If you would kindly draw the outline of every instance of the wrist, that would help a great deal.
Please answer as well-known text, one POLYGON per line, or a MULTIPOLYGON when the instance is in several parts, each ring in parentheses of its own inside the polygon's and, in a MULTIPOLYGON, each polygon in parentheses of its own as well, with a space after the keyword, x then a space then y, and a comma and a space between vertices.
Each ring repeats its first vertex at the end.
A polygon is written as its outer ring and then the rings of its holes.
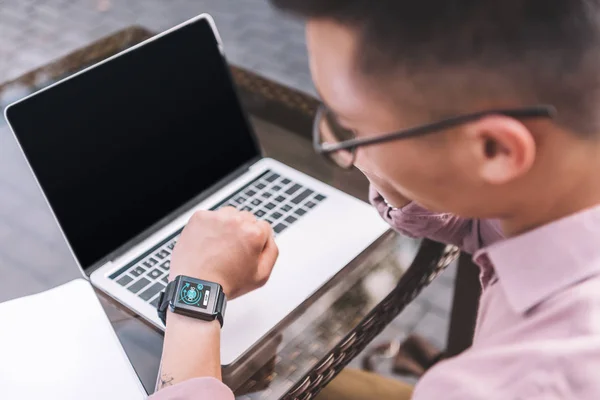
POLYGON ((168 385, 161 385, 161 387, 173 385, 198 377, 213 377, 221 380, 220 345, 220 325, 218 321, 203 321, 174 313, 169 310, 167 320, 162 358, 161 381, 168 382, 168 385))
POLYGON ((195 318, 172 312, 169 308, 167 315, 167 331, 181 331, 185 332, 194 331, 194 335, 199 330, 209 332, 214 331, 221 332, 221 326, 218 320, 208 321, 195 318))

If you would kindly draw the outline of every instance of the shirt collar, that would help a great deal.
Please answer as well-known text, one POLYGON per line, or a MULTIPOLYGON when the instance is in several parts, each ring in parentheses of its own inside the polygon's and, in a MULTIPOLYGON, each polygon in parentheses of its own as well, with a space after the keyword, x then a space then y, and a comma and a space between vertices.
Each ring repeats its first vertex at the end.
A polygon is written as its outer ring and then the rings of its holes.
POLYGON ((508 302, 516 312, 523 313, 559 291, 591 276, 600 273, 600 246, 597 241, 600 236, 600 205, 564 218, 518 236, 498 242, 475 253, 474 260, 482 269, 482 283, 486 283, 491 267, 499 279, 499 284, 505 292, 508 302))

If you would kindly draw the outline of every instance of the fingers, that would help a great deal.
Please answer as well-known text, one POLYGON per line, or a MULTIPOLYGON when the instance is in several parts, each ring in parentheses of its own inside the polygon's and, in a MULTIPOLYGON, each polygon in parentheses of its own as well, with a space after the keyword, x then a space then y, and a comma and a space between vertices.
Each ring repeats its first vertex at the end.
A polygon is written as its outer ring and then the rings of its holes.
POLYGON ((276 244, 274 239, 274 235, 271 234, 268 239, 266 244, 260 257, 259 256, 258 272, 260 279, 260 284, 264 285, 270 276, 279 255, 279 250, 276 244))
MULTIPOLYGON (((242 234, 241 239, 251 246, 255 255, 259 256, 265 247, 269 238, 273 235, 270 225, 265 221, 258 221, 251 213, 249 218, 249 220, 244 221, 240 227, 239 233, 242 234)), ((246 218, 245 216, 240 218, 246 218)))
POLYGON ((270 241, 274 240, 274 232, 272 226, 268 222, 263 220, 257 221, 257 225, 261 232, 261 237, 262 239, 260 245, 260 249, 261 253, 265 251, 270 241))
POLYGON ((212 217, 227 227, 235 230, 235 234, 242 235, 241 239, 249 241, 252 246, 258 254, 264 249, 269 238, 273 235, 273 231, 269 223, 265 221, 259 221, 253 213, 245 211, 239 211, 233 207, 225 207, 213 212, 207 211, 199 211, 194 214, 194 218, 198 221, 202 221, 203 219, 212 217))
POLYGON ((273 230, 271 226, 267 221, 261 220, 257 220, 256 222, 259 228, 262 232, 266 241, 269 237, 273 236, 273 230))
POLYGON ((227 206, 219 209, 214 213, 223 216, 233 216, 238 214, 239 212, 237 209, 232 206, 227 206))
POLYGON ((241 220, 245 222, 251 223, 255 223, 257 222, 257 218, 256 217, 253 213, 246 211, 240 211, 242 212, 238 212, 238 215, 241 220))
MULTIPOLYGON (((264 221, 258 221, 257 217, 252 213, 248 211, 240 211, 233 207, 228 206, 218 210, 217 213, 220 213, 221 216, 225 218, 235 218, 239 222, 246 223, 250 223, 254 224, 255 223, 266 222, 264 221)), ((261 229, 265 229, 265 227, 261 227, 261 229)), ((268 226, 270 227, 267 222, 268 226)))
POLYGON ((228 207, 223 209, 222 216, 225 220, 236 221, 237 228, 236 233, 240 239, 244 241, 251 246, 258 256, 258 263, 255 278, 255 284, 259 287, 263 286, 268 281, 279 254, 279 251, 274 239, 274 233, 270 224, 263 220, 258 220, 255 215, 249 212, 238 212, 235 208, 228 207))
POLYGON ((247 211, 240 211, 235 208, 231 206, 227 206, 220 209, 214 212, 217 215, 224 218, 236 218, 243 221, 252 222, 256 222, 256 217, 251 213, 247 211))

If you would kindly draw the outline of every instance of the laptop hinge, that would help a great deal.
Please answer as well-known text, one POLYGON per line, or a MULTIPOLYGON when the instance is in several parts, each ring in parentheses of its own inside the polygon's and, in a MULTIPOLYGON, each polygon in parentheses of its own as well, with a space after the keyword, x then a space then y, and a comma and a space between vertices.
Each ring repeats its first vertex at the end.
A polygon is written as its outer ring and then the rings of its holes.
POLYGON ((153 234, 167 225, 202 201, 209 197, 223 188, 236 179, 248 172, 252 165, 256 164, 263 157, 260 154, 241 166, 214 185, 180 207, 142 233, 120 247, 116 250, 84 270, 88 276, 108 263, 120 257, 129 251, 133 247, 144 241, 153 234))

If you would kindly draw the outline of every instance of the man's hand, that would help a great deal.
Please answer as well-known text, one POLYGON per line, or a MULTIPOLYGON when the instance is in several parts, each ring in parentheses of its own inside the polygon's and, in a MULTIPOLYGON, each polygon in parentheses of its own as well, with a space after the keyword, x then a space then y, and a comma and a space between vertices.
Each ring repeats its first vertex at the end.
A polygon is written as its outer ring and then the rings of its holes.
MULTIPOLYGON (((267 282, 278 255, 271 226, 266 221, 258 221, 253 214, 228 207, 215 212, 201 211, 194 214, 180 236, 171 260, 171 279, 181 274, 221 284, 229 300, 242 295, 263 285, 267 282)), ((216 321, 205 321, 169 312, 165 334, 159 390, 196 377, 213 377, 221 380, 220 345, 220 324, 216 321)))
POLYGON ((229 206, 216 212, 200 211, 194 214, 180 236, 172 257, 170 273, 172 279, 179 275, 185 275, 221 284, 229 301, 264 285, 270 276, 278 254, 278 249, 274 241, 273 231, 268 222, 257 220, 255 216, 248 212, 240 212, 229 206))

